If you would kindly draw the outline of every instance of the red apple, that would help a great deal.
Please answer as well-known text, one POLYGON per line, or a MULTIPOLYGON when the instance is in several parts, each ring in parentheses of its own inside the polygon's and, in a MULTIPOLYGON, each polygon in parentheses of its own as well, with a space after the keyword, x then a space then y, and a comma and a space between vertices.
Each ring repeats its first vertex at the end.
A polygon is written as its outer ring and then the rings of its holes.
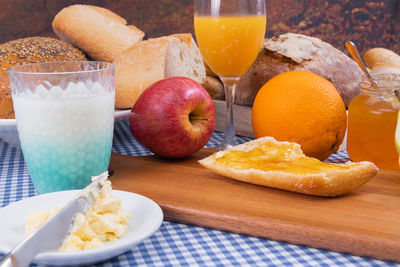
POLYGON ((156 82, 145 90, 138 99, 131 110, 130 117, 130 128, 132 133, 136 140, 149 150, 158 156, 172 158, 180 158, 189 156, 201 149, 208 141, 213 133, 215 125, 215 113, 213 101, 207 91, 198 83, 191 79, 182 77, 172 77, 156 82))

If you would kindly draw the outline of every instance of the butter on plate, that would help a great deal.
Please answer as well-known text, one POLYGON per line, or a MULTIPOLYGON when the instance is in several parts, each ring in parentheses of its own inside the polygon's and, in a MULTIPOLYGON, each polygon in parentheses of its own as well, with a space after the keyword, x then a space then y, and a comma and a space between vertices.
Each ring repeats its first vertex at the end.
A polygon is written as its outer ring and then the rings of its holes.
MULTIPOLYGON (((102 186, 102 188, 91 208, 86 215, 79 213, 75 216, 70 233, 65 240, 59 251, 76 251, 97 248, 105 246, 104 242, 116 240, 125 234, 130 216, 121 206, 121 200, 112 194, 111 182, 107 179, 102 186)), ((52 216, 56 214, 59 209, 52 209, 48 211, 32 212, 28 217, 26 227, 26 234, 30 235, 52 216)))

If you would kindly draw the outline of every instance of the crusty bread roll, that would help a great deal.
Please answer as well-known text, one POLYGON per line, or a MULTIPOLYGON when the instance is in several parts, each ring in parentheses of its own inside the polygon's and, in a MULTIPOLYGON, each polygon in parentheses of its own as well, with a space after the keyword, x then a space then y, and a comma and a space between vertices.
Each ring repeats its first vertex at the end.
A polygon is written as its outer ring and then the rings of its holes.
POLYGON ((367 67, 371 69, 378 65, 387 65, 398 66, 400 69, 400 55, 399 55, 392 51, 388 49, 382 48, 372 48, 365 52, 363 56, 363 59, 367 67))
POLYGON ((55 17, 52 23, 53 30, 60 39, 70 42, 80 48, 90 56, 93 60, 112 62, 115 57, 123 51, 143 39, 145 33, 132 25, 127 25, 126 20, 109 10, 101 7, 86 5, 72 5, 61 10, 55 17))
POLYGON ((209 76, 206 76, 206 78, 202 85, 207 91, 210 95, 212 99, 217 100, 223 100, 225 99, 224 86, 222 82, 217 78, 209 76))
POLYGON ((210 67, 205 63, 206 73, 206 75, 212 77, 219 78, 219 76, 213 71, 212 71, 210 67))
POLYGON ((23 64, 44 62, 61 61, 81 61, 88 60, 83 52, 69 43, 57 39, 44 37, 31 37, 14 40, 4 43, 0 45, 0 119, 5 119, 14 118, 14 114, 10 86, 8 71, 9 68, 14 66, 23 64))
POLYGON ((400 74, 400 64, 399 66, 390 64, 388 65, 377 63, 379 64, 374 65, 370 71, 370 72, 374 74, 379 73, 396 73, 400 74))
POLYGON ((356 189, 368 181, 377 174, 377 168, 372 162, 348 162, 344 164, 338 164, 321 162, 317 159, 305 156, 298 144, 286 142, 279 142, 271 137, 264 137, 239 145, 235 146, 230 149, 217 152, 198 162, 205 167, 217 173, 237 180, 301 193, 322 196, 336 196, 348 193, 356 189))
POLYGON ((255 62, 246 74, 244 74, 239 81, 236 90, 235 103, 245 105, 251 106, 258 91, 267 81, 281 73, 294 70, 300 70, 309 71, 319 75, 330 81, 337 89, 347 107, 352 98, 359 93, 359 83, 362 73, 356 63, 342 52, 331 45, 316 38, 300 34, 288 33, 268 39, 265 39, 261 50, 255 62))
POLYGON ((190 78, 201 84, 205 78, 205 69, 200 52, 191 34, 180 34, 176 35, 150 39, 138 43, 129 48, 115 58, 114 62, 116 73, 116 108, 120 109, 132 107, 142 92, 149 86, 155 82, 165 78, 176 76, 181 76, 190 78))

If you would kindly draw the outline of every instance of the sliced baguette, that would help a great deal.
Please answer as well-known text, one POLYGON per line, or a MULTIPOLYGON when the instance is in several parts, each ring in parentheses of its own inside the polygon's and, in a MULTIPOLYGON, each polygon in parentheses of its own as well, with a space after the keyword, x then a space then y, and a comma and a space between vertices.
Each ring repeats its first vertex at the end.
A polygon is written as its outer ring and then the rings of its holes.
POLYGON ((201 165, 221 175, 245 182, 261 185, 307 194, 322 196, 336 196, 348 193, 359 187, 368 181, 377 174, 377 168, 372 162, 358 162, 360 163, 349 162, 342 164, 338 164, 322 162, 316 159, 305 156, 298 144, 286 142, 280 142, 271 137, 263 137, 247 143, 235 146, 230 149, 217 152, 204 159, 198 161, 201 165), (252 167, 251 162, 256 158, 266 163, 263 168, 252 167), (248 153, 243 153, 241 157, 229 156, 231 151, 236 151, 252 152, 252 156, 248 153), (255 155, 258 149, 263 149, 261 154, 255 155), (228 161, 222 160, 224 156, 228 161))
POLYGON ((77 4, 62 9, 55 17, 52 23, 52 27, 57 36, 61 39, 70 42, 84 51, 94 60, 112 62, 115 57, 123 51, 138 42, 142 40, 145 34, 133 25, 128 25, 126 20, 109 10, 101 7, 88 5, 81 5, 77 4))
POLYGON ((180 76, 190 78, 201 84, 205 79, 205 69, 200 52, 191 34, 178 34, 170 36, 150 39, 138 43, 129 48, 115 58, 114 62, 116 73, 116 108, 122 109, 132 107, 142 92, 149 86, 158 81, 169 77, 180 76))

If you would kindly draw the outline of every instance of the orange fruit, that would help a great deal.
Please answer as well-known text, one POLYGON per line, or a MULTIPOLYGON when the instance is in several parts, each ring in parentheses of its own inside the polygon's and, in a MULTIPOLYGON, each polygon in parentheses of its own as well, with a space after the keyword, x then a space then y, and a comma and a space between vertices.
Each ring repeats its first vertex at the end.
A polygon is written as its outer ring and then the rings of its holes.
POLYGON ((259 90, 254 101, 252 111, 252 125, 254 133, 256 137, 270 136, 280 141, 287 141, 299 143, 303 152, 308 156, 313 157, 323 160, 333 153, 337 151, 344 138, 347 125, 347 118, 345 106, 343 101, 333 84, 324 78, 314 73, 303 71, 290 71, 276 76, 270 80, 259 90))

